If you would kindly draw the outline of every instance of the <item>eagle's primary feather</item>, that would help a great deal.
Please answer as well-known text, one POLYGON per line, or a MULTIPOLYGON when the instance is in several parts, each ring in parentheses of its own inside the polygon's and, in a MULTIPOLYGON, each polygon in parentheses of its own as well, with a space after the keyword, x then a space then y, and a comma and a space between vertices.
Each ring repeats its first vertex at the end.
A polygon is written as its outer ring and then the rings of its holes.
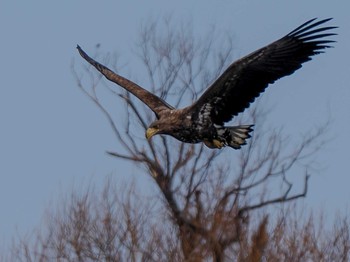
POLYGON ((333 26, 317 27, 331 20, 331 18, 318 21, 314 19, 308 21, 280 39, 238 60, 229 66, 226 70, 204 93, 194 104, 182 109, 175 109, 163 100, 129 80, 119 75, 91 58, 78 46, 78 50, 82 57, 97 69, 108 79, 124 88, 136 96, 150 108, 156 115, 158 119, 151 124, 146 133, 146 137, 149 138, 156 134, 165 134, 170 135, 184 142, 193 143, 204 142, 209 148, 219 148, 227 146, 237 149, 244 145, 252 130, 252 125, 245 125, 230 127, 222 125, 247 108, 265 89, 268 85, 273 83, 280 78, 291 74, 299 68, 314 55, 322 53, 325 48, 329 48, 333 40, 323 39, 336 34, 328 31, 337 28, 333 26))

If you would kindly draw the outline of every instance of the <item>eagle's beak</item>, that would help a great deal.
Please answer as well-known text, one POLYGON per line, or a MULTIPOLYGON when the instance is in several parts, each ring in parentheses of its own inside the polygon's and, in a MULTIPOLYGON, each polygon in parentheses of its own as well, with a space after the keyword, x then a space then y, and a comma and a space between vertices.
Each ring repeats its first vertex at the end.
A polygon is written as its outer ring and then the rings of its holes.
POLYGON ((148 140, 153 136, 160 130, 156 128, 148 128, 146 131, 146 137, 148 140))

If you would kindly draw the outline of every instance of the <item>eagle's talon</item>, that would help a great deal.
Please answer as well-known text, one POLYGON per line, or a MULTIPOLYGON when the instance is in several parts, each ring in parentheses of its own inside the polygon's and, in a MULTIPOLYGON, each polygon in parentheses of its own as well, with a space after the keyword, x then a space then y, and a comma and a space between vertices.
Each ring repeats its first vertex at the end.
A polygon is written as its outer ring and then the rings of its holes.
POLYGON ((205 145, 210 148, 214 149, 217 148, 215 149, 220 149, 224 147, 225 147, 225 143, 216 139, 211 140, 213 141, 205 140, 204 141, 205 145))
POLYGON ((219 149, 220 149, 225 146, 224 142, 214 139, 213 141, 212 141, 215 147, 219 149))

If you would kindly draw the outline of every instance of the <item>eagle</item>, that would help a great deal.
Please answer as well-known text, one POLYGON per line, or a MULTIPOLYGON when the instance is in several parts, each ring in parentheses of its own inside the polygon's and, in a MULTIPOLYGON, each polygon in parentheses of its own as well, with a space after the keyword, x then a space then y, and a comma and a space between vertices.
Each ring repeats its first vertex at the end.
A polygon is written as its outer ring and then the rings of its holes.
POLYGON ((185 143, 203 143, 210 148, 220 149, 226 146, 239 150, 251 136, 253 125, 224 126, 224 123, 229 121, 249 107, 252 102, 265 90, 268 85, 283 77, 291 74, 301 67, 304 62, 311 60, 312 56, 324 52, 324 49, 332 47, 328 44, 335 42, 326 38, 337 34, 329 32, 338 27, 332 26, 324 26, 324 24, 333 18, 319 20, 315 18, 306 22, 278 40, 232 63, 207 89, 193 104, 181 109, 176 109, 157 96, 131 81, 117 74, 105 66, 99 63, 86 54, 78 44, 77 49, 82 57, 108 79, 134 95, 149 107, 155 114, 157 119, 151 123, 146 131, 147 140, 158 134, 169 135, 185 143))

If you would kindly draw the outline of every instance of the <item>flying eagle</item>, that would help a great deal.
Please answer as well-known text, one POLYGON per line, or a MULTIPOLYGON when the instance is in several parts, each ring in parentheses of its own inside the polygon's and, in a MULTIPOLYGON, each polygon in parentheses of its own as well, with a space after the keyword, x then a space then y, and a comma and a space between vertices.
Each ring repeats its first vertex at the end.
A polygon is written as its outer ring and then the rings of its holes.
POLYGON ((253 125, 224 126, 224 123, 230 121, 233 117, 242 112, 263 92, 268 85, 273 83, 280 78, 291 74, 302 66, 304 62, 311 60, 311 56, 322 53, 324 49, 332 46, 327 45, 335 41, 324 39, 335 34, 328 31, 337 27, 332 26, 324 27, 318 27, 332 19, 331 18, 318 21, 314 19, 308 21, 278 40, 232 63, 224 72, 203 94, 198 100, 191 105, 182 109, 176 109, 157 96, 144 89, 135 83, 115 73, 105 66, 90 58, 78 45, 77 48, 81 56, 98 70, 108 79, 129 91, 149 107, 155 114, 157 119, 147 128, 146 137, 148 139, 157 134, 169 135, 183 142, 190 143, 204 142, 210 148, 221 148, 227 146, 238 149, 245 144, 250 135, 253 125))

